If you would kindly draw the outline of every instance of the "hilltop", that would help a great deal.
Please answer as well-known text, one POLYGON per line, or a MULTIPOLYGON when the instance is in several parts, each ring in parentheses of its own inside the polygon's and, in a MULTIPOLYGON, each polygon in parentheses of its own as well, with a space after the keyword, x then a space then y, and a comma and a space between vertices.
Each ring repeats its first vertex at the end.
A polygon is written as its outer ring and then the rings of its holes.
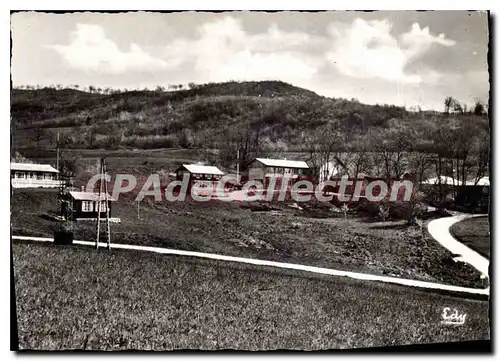
POLYGON ((242 163, 257 155, 280 157, 298 153, 307 158, 313 155, 317 161, 315 167, 331 158, 334 152, 361 152, 359 157, 350 160, 356 172, 364 168, 370 172, 400 175, 408 163, 402 152, 427 152, 451 159, 456 157, 468 162, 471 154, 483 154, 489 138, 488 117, 470 112, 450 112, 410 111, 396 105, 367 105, 353 99, 323 97, 311 91, 278 81, 213 83, 201 85, 190 84, 189 88, 167 91, 162 87, 152 90, 119 91, 108 89, 91 88, 92 92, 75 89, 46 88, 38 89, 13 89, 11 95, 12 152, 31 157, 55 150, 58 132, 61 148, 79 150, 97 150, 101 152, 134 150, 173 149, 210 149, 215 156, 204 155, 204 160, 225 167, 234 167, 236 149, 240 149, 240 159, 242 163), (363 154, 368 151, 378 152, 383 158, 368 161, 363 154), (391 160, 387 152, 394 153, 395 160, 391 160), (385 167, 374 171, 373 167, 385 167))
MULTIPOLYGON (((263 81, 259 82, 240 82, 210 83, 202 85, 193 85, 188 89, 173 91, 165 91, 161 86, 159 90, 146 90, 116 91, 110 90, 106 93, 98 92, 91 93, 76 89, 57 89, 53 88, 31 89, 12 89, 12 97, 11 110, 14 119, 22 123, 30 123, 30 121, 50 119, 62 115, 70 115, 79 111, 88 111, 93 107, 98 107, 103 101, 115 103, 112 108, 124 111, 134 111, 152 106, 161 106, 171 102, 180 102, 192 98, 222 96, 275 98, 279 97, 322 98, 314 92, 279 81, 263 81)), ((95 114, 96 118, 105 117, 106 114, 99 114, 96 110, 95 114)))
POLYGON ((281 141, 292 147, 299 143, 298 139, 301 133, 315 128, 326 123, 331 119, 338 118, 351 128, 384 125, 390 118, 403 118, 408 114, 403 107, 366 105, 353 100, 325 98, 311 91, 278 81, 257 82, 234 82, 194 85, 189 89, 173 91, 154 90, 114 92, 106 94, 96 92, 92 93, 74 89, 13 89, 11 96, 12 125, 14 132, 14 147, 20 149, 28 146, 41 145, 50 146, 57 131, 63 135, 68 147, 115 149, 121 147, 149 148, 206 146, 215 148, 217 143, 231 141, 227 136, 236 134, 245 128, 258 129, 260 134, 274 142, 281 141))

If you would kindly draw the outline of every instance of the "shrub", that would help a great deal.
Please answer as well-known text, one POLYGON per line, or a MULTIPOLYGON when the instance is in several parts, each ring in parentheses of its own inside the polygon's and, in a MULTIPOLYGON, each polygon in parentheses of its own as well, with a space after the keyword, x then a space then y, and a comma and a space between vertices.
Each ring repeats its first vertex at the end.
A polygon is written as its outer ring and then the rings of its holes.
POLYGON ((122 144, 124 145, 141 149, 167 148, 179 147, 178 139, 176 135, 150 135, 146 136, 132 136, 124 138, 122 144))

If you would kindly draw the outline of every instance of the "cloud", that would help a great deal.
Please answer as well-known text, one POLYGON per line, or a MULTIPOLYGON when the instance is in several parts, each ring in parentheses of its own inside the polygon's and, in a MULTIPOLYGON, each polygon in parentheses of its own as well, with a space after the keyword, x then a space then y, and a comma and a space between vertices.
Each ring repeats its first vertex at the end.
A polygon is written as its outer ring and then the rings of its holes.
POLYGON ((196 77, 198 81, 253 80, 280 79, 287 81, 300 83, 312 77, 323 60, 317 55, 311 55, 303 49, 304 45, 315 46, 326 40, 301 32, 287 32, 280 29, 273 23, 267 31, 256 34, 248 34, 243 27, 241 21, 229 16, 214 21, 200 24, 195 38, 178 38, 166 45, 156 58, 146 52, 137 44, 131 44, 129 51, 122 51, 112 40, 107 37, 103 28, 97 25, 77 24, 77 29, 71 33, 70 45, 50 45, 49 47, 57 51, 71 67, 83 70, 93 70, 105 73, 120 74, 129 71, 140 71, 175 70, 183 66, 190 72, 190 77, 196 77))
POLYGON ((321 36, 301 31, 285 31, 272 22, 265 32, 250 33, 244 29, 241 21, 231 16, 225 16, 213 21, 202 23, 197 27, 194 37, 179 37, 162 47, 157 47, 154 56, 132 43, 126 51, 119 48, 106 34, 100 25, 78 24, 71 36, 70 45, 51 45, 72 68, 115 74, 130 72, 174 71, 189 74, 186 78, 200 82, 236 80, 282 80, 301 86, 311 87, 319 78, 324 65, 331 64, 342 74, 352 78, 368 79, 375 78, 396 83, 418 84, 422 82, 437 82, 441 77, 440 73, 422 64, 414 71, 408 71, 408 65, 436 46, 452 46, 456 44, 443 34, 432 35, 428 27, 422 29, 416 22, 409 31, 398 36, 394 34, 391 23, 386 20, 365 21, 359 18, 350 23, 332 23, 328 29, 328 35, 321 36))
POLYGON ((219 20, 200 25, 197 30, 198 35, 197 39, 179 39, 166 47, 165 56, 170 59, 176 59, 181 62, 193 62, 195 71, 206 81, 241 80, 258 80, 279 79, 292 82, 301 82, 312 77, 323 62, 319 54, 313 55, 303 50, 304 43, 312 46, 318 43, 320 39, 305 33, 297 32, 286 32, 278 28, 276 24, 271 25, 266 32, 255 34, 249 34, 244 30, 240 21, 228 16, 219 20))
POLYGON ((414 23, 410 32, 405 33, 401 34, 400 38, 403 45, 407 46, 406 51, 408 57, 417 56, 429 50, 432 45, 436 44, 449 47, 449 46, 453 46, 457 43, 453 40, 447 39, 444 33, 439 34, 438 36, 434 36, 430 34, 429 26, 424 28, 425 29, 421 29, 418 23, 414 23))
POLYGON ((393 35, 391 22, 384 20, 375 20, 367 21, 357 18, 349 27, 342 24, 334 24, 328 29, 334 40, 333 49, 326 54, 328 60, 342 73, 349 76, 359 78, 380 78, 391 82, 410 83, 420 83, 424 80, 435 81, 439 78, 439 74, 433 70, 422 67, 418 73, 410 73, 406 71, 407 65, 428 51, 433 44, 444 46, 455 46, 455 41, 446 38, 444 34, 436 36, 431 35, 428 27, 421 29, 418 23, 414 23, 410 31, 402 34, 397 38, 393 35))
POLYGON ((77 24, 77 29, 71 33, 71 41, 69 45, 49 45, 48 47, 57 51, 71 67, 83 70, 94 70, 106 73, 112 73, 119 74, 130 70, 151 71, 161 69, 167 69, 173 65, 161 59, 155 58, 143 50, 139 45, 132 43, 128 51, 121 51, 113 41, 107 38, 103 28, 99 25, 85 24, 77 24))

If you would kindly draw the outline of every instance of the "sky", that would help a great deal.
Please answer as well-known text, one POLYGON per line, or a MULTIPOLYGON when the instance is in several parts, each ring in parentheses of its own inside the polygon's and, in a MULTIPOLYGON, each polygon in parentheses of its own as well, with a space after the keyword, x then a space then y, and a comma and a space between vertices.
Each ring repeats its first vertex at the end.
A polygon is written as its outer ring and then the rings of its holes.
POLYGON ((445 97, 450 96, 470 106, 477 100, 487 102, 489 94, 488 51, 488 15, 482 12, 448 11, 381 11, 375 12, 339 11, 317 12, 193 12, 159 13, 146 12, 108 13, 85 12, 61 14, 26 12, 11 15, 11 31, 12 45, 11 74, 13 86, 54 84, 135 89, 160 85, 235 81, 279 80, 314 91, 323 96, 358 100, 370 104, 392 104, 442 110, 445 97))

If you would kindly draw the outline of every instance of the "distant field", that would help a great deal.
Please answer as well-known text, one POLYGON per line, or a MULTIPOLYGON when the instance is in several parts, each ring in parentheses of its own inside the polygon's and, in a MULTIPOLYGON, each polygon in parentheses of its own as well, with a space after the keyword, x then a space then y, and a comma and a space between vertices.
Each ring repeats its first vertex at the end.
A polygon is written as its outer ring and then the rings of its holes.
POLYGON ((349 348, 489 339, 488 302, 423 292, 409 288, 333 277, 311 276, 305 273, 221 262, 116 250, 109 251, 86 248, 14 242, 13 250, 20 349, 168 350, 175 349, 244 349, 248 350, 349 348), (455 308, 468 315, 463 326, 448 326, 440 324, 443 307, 455 308))
MULTIPOLYGON (((149 175, 156 172, 163 173, 175 170, 180 164, 185 163, 208 162, 207 153, 202 149, 163 148, 161 149, 123 149, 117 150, 95 149, 64 149, 61 157, 76 160, 79 175, 86 172, 98 172, 98 164, 100 157, 105 157, 110 174, 124 173, 128 173, 136 175, 149 175)), ((49 163, 55 165, 56 161, 56 153, 55 148, 31 148, 20 149, 21 154, 25 157, 35 162, 42 163, 49 163)), ((292 152, 288 151, 287 156, 292 159, 304 159, 308 157, 308 153, 292 152)), ((236 169, 223 169, 230 172, 236 169)))
MULTIPOLYGON (((409 228, 400 222, 379 222, 372 219, 354 216, 344 220, 342 215, 335 214, 323 205, 302 210, 293 209, 283 204, 273 204, 277 211, 258 211, 259 204, 214 202, 204 203, 190 201, 169 203, 140 203, 140 219, 137 219, 137 204, 130 199, 121 198, 114 206, 113 214, 122 220, 121 224, 112 226, 112 242, 171 248, 310 265, 351 271, 385 275, 470 287, 482 288, 488 285, 480 277, 480 273, 469 265, 452 261, 452 254, 427 235, 423 235, 418 228, 409 228)), ((56 194, 45 191, 16 191, 11 202, 13 234, 52 237, 57 222, 43 217, 48 211, 56 212, 58 208, 56 194)), ((76 223, 75 228, 75 239, 95 240, 95 226, 91 223, 76 223)))
POLYGON ((489 232, 490 227, 488 217, 475 217, 455 224, 451 227, 451 231, 452 235, 469 247, 473 249, 485 257, 490 258, 490 240, 491 238, 489 232))
MULTIPOLYGON (((128 173, 136 175, 149 175, 153 173, 167 173, 175 170, 178 165, 184 163, 191 163, 206 160, 201 150, 197 149, 153 149, 149 150, 137 149, 107 150, 93 149, 63 149, 61 159, 75 159, 77 168, 78 175, 83 176, 88 172, 93 174, 98 173, 98 168, 100 157, 105 157, 109 172, 113 174, 122 173, 128 173)), ((56 154, 55 150, 40 149, 33 148, 22 149, 23 156, 39 163, 49 163, 55 165, 56 159, 56 154)), ((85 176, 77 181, 88 180, 90 176, 85 176)))

